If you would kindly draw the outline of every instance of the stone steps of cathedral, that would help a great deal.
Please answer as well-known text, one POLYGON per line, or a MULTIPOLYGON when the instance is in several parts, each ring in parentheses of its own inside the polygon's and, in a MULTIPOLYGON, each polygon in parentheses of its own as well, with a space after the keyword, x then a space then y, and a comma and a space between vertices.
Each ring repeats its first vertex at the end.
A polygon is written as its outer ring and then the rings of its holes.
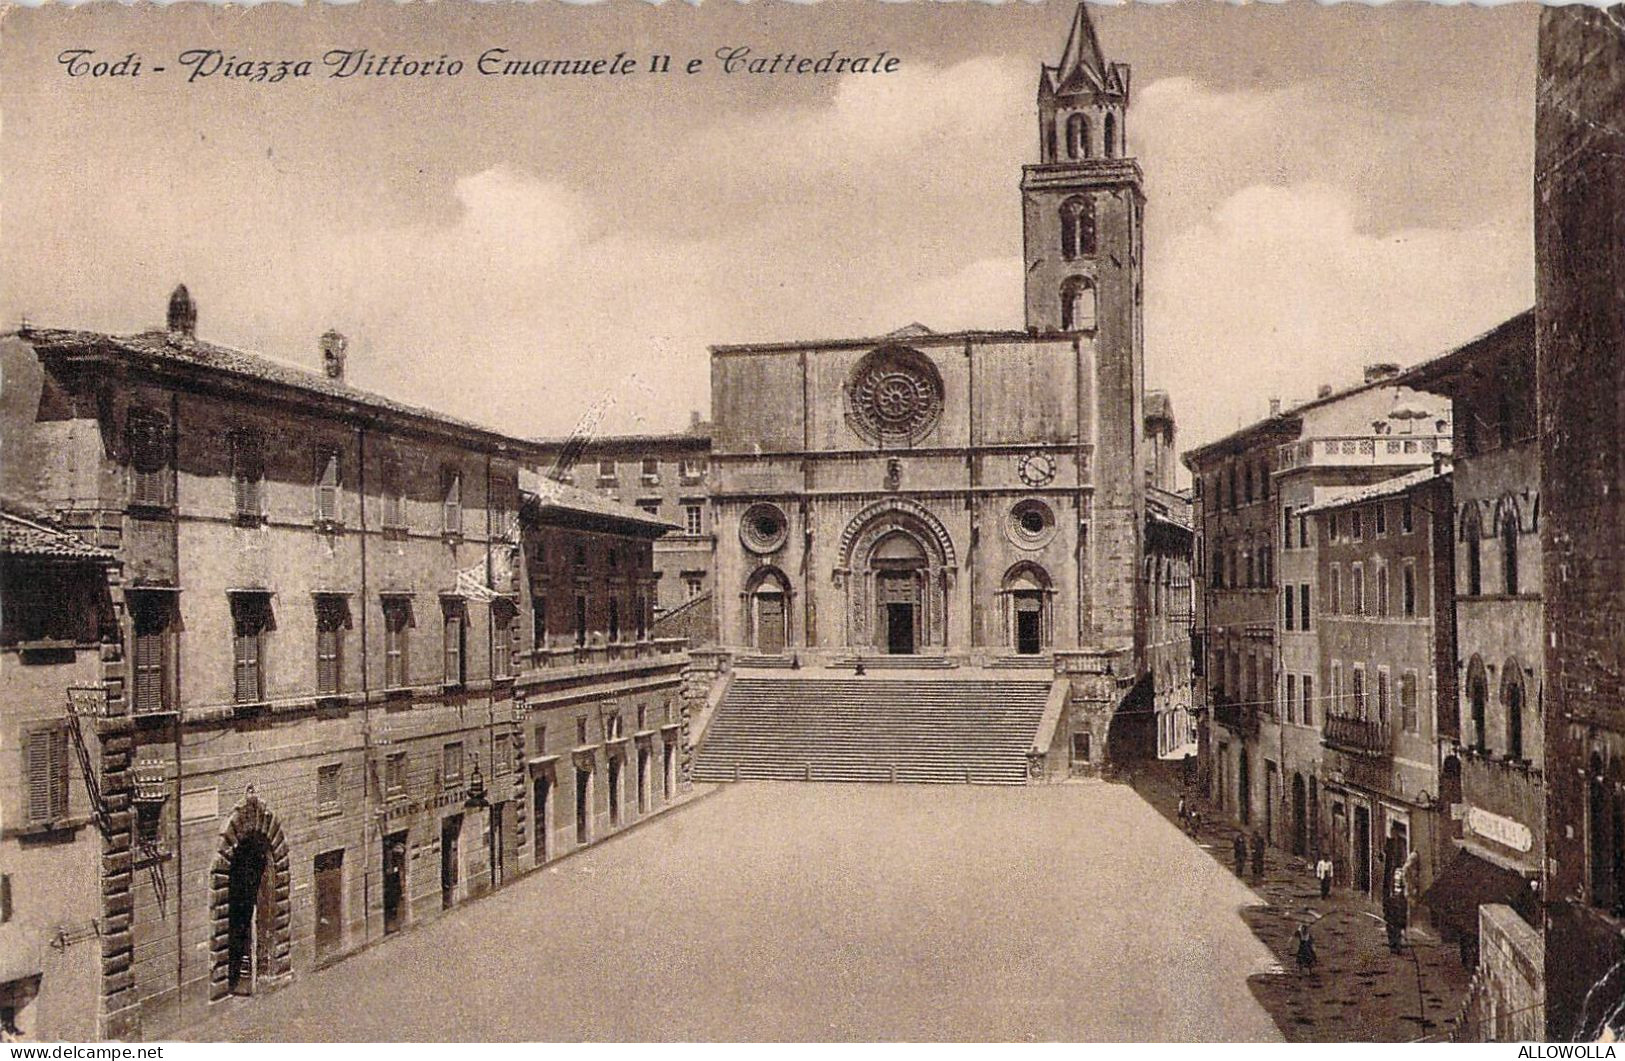
POLYGON ((893 655, 849 656, 837 658, 832 665, 839 667, 855 667, 860 661, 867 670, 929 670, 954 669, 959 665, 957 660, 941 656, 899 654, 893 655))
POLYGON ((1031 750, 1050 689, 1049 680, 1009 679, 804 678, 738 675, 709 725, 692 774, 697 781, 782 780, 1023 784, 1027 779, 1027 753, 1031 750))

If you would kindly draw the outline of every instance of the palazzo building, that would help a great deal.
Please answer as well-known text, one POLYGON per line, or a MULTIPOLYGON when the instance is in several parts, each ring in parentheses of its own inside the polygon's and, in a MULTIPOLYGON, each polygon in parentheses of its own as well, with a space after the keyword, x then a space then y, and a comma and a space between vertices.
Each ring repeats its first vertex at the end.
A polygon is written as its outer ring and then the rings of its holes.
MULTIPOLYGON (((1022 168, 1027 330, 936 332, 918 324, 878 337, 767 342, 712 347, 713 436, 711 469, 718 641, 744 657, 883 666, 927 656, 946 665, 1080 667, 1110 685, 1113 704, 1147 672, 1148 572, 1175 577, 1169 565, 1145 566, 1148 489, 1172 490, 1172 412, 1164 400, 1147 423, 1142 356, 1143 193, 1140 166, 1128 153, 1129 68, 1104 59, 1087 11, 1080 3, 1059 65, 1041 67, 1038 82, 1038 161, 1022 168)), ((1107 738, 1098 714, 1091 724, 1070 724, 1078 757, 1088 761, 1107 738)))
POLYGON ((0 497, 56 523, 0 522, 6 589, 0 737, 28 747, 27 785, 0 784, 0 897, 16 924, 0 924, 0 1016, 28 1036, 157 1038, 194 1023, 231 996, 256 994, 401 931, 673 804, 687 785, 682 642, 653 636, 654 542, 671 526, 656 515, 530 472, 543 458, 532 443, 358 389, 345 381, 345 340, 323 335, 317 373, 199 339, 196 306, 183 286, 171 297, 167 328, 130 335, 29 328, 0 342, 7 391, 0 417, 0 497))

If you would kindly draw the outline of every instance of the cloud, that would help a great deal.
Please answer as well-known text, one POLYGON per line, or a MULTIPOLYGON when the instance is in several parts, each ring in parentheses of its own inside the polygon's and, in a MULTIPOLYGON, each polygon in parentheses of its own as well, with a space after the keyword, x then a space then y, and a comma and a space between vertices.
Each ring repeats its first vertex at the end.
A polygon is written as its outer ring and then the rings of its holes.
POLYGON ((1148 268, 1146 312, 1149 374, 1173 393, 1184 448, 1209 440, 1265 414, 1269 397, 1311 397, 1320 383, 1353 384, 1366 363, 1392 360, 1406 365, 1437 355, 1530 306, 1533 296, 1530 232, 1517 221, 1492 219, 1467 229, 1420 228, 1374 233, 1359 228, 1349 193, 1329 185, 1301 184, 1284 187, 1258 184, 1229 196, 1207 220, 1170 236, 1148 268))

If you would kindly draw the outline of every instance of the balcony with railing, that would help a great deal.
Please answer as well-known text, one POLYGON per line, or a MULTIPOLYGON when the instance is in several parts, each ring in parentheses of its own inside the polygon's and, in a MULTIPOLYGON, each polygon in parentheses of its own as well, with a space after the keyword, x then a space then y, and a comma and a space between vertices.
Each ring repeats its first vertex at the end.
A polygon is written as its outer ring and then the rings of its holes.
POLYGON ((1391 755, 1391 728, 1388 722, 1355 715, 1334 712, 1327 715, 1322 728, 1322 742, 1325 746, 1369 757, 1385 757, 1391 755))
POLYGON ((1435 454, 1449 454, 1452 437, 1448 434, 1414 434, 1410 435, 1378 435, 1313 438, 1283 444, 1278 450, 1278 472, 1309 467, 1414 466, 1429 463, 1435 454))

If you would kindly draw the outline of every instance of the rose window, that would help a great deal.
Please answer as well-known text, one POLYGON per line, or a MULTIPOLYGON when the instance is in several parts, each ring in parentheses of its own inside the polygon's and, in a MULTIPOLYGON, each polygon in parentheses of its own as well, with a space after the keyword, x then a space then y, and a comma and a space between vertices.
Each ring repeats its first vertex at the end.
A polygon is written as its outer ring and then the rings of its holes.
POLYGON ((920 440, 935 424, 941 412, 942 384, 934 366, 923 356, 912 350, 898 348, 877 351, 864 359, 855 370, 848 388, 849 419, 856 430, 872 441, 911 444, 920 440))

